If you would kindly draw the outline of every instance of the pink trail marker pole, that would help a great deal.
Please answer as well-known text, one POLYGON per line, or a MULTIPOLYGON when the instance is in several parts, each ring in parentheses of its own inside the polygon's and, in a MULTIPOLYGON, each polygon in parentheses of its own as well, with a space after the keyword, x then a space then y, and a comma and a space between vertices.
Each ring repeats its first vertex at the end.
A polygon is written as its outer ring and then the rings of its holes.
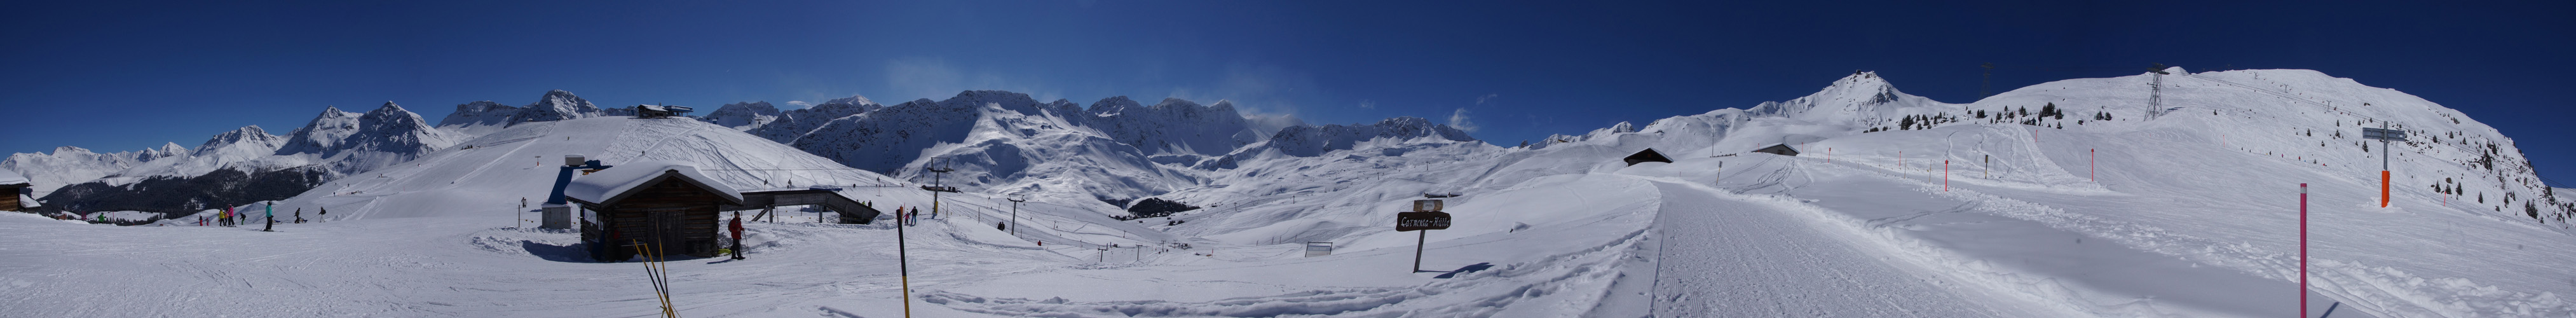
POLYGON ((2096 174, 2095 155, 2096 149, 2088 149, 2088 181, 2097 181, 2095 176, 2096 174))
POLYGON ((1944 160, 1943 171, 1943 183, 1945 192, 1949 191, 1949 187, 1948 183, 1949 179, 1949 160, 1944 160))
POLYGON ((2300 186, 2300 278, 2300 295, 2301 317, 2308 317, 2307 310, 2308 271, 2308 241, 2307 237, 2308 227, 2307 213, 2308 193, 2307 184, 2303 182, 2300 186))

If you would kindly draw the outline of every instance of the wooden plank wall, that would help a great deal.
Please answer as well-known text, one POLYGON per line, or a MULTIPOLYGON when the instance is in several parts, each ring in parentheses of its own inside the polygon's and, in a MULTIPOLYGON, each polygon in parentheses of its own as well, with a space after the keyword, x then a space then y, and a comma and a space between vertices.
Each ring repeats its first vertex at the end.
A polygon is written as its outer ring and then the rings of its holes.
POLYGON ((0 211, 22 211, 19 193, 23 191, 23 187, 0 187, 0 211))
MULTIPOLYGON (((621 201, 594 209, 602 219, 604 226, 621 234, 620 240, 638 239, 661 246, 664 253, 711 257, 715 256, 718 225, 717 206, 724 200, 716 194, 702 190, 677 179, 667 179, 621 201)), ((615 246, 624 246, 624 242, 610 242, 615 246)))

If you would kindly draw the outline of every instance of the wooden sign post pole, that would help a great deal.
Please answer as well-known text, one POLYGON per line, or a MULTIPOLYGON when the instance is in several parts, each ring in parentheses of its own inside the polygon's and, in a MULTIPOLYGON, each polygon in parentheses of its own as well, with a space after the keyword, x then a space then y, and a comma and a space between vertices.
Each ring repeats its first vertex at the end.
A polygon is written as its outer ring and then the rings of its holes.
POLYGON ((1427 230, 1418 232, 1417 251, 1412 271, 1416 273, 1421 272, 1419 268, 1421 262, 1424 245, 1427 243, 1427 230))

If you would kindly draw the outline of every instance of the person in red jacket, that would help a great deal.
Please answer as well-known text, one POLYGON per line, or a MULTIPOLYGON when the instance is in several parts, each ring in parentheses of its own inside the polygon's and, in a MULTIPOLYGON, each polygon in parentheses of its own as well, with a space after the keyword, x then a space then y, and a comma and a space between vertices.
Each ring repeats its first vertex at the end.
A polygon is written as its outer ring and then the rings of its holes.
POLYGON ((737 260, 745 259, 743 256, 744 250, 744 246, 742 242, 742 234, 744 230, 740 217, 740 211, 735 211, 733 217, 729 222, 729 227, 734 245, 732 248, 732 259, 737 260))

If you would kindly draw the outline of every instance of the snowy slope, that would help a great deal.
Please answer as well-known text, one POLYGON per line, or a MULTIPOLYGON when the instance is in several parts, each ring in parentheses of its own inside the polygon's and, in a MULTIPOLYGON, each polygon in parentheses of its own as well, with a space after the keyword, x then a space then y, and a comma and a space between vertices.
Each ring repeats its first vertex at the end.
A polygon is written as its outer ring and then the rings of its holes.
MULTIPOLYGON (((2557 213, 2540 191, 2506 138, 2456 112, 2414 97, 2308 71, 2237 71, 2167 76, 2162 117, 2144 122, 2148 76, 2069 80, 2033 86, 1970 104, 1943 104, 1900 93, 1871 73, 1855 74, 1805 98, 1656 121, 1642 128, 1623 124, 1582 135, 1558 136, 1536 147, 1507 149, 1429 144, 1366 144, 1312 158, 1281 156, 1243 161, 1205 186, 1161 196, 1215 207, 1178 216, 1191 221, 1173 232, 1256 246, 1326 240, 1357 247, 1401 247, 1407 238, 1383 230, 1387 207, 1420 193, 1488 192, 1554 175, 1619 172, 1615 158, 1651 147, 1678 158, 1725 156, 1726 187, 1797 198, 1821 220, 1848 223, 1864 232, 1859 239, 1913 250, 1912 262, 1994 286, 2080 312, 2108 316, 2225 316, 2278 314, 2286 294, 2213 293, 2209 290, 2280 290, 2295 277, 2296 183, 2313 183, 2321 198, 2332 195, 2339 214, 2321 216, 2320 225, 2341 224, 2344 230, 2318 236, 2318 298, 2377 314, 2403 316, 2567 315, 2570 277, 2522 270, 2534 265, 2572 263, 2563 222, 2506 211, 2500 193, 2512 193, 2545 218, 2557 213), (2398 185, 2398 208, 2380 209, 2372 202, 2377 152, 2359 152, 2355 122, 2385 122, 2439 138, 2398 145, 2398 185), (1806 168, 1763 167, 1740 153, 1780 142, 1801 148, 1806 168), (2004 109, 2038 108, 2062 108, 2069 118, 1992 117, 2004 109), (1821 185, 1818 174, 1848 175, 1853 168, 1877 177, 1821 185), (1977 172, 1978 180, 1954 174, 1951 192, 1941 192, 1942 159, 1957 173, 1977 172), (1998 244, 1996 237, 2060 238, 2065 244, 1998 244), (2433 184, 2462 184, 2460 195, 2430 194, 2433 184), (2077 263, 2004 265, 2026 259, 2072 260, 2077 263), (1932 191, 1930 198, 1898 200, 1894 193, 1932 191), (2198 283, 2184 289, 2134 276, 2198 283), (2100 170, 2088 172, 2087 149, 2099 155, 2100 170), (2455 233, 2495 233, 2471 243, 2455 233), (2081 245, 2085 238, 2115 243, 2104 248, 2081 245), (2097 264, 2131 264, 2111 272, 2097 264), (2253 86, 2257 79, 2287 88, 2253 86), (1907 116, 1934 124, 1905 124, 1907 116), (2340 120, 2345 137, 2332 135, 2340 120)), ((1685 165, 1690 181, 1718 180, 1715 161, 1685 165)))
MULTIPOLYGON (((2148 75, 2055 81, 1956 105, 1906 95, 1872 73, 1856 73, 1805 97, 1552 137, 1529 147, 1496 147, 1420 119, 1290 129, 1212 156, 1201 146, 1134 145, 1105 123, 1147 107, 1042 103, 1008 92, 982 92, 849 113, 778 144, 771 138, 794 114, 748 133, 691 119, 590 118, 518 125, 400 165, 342 179, 276 204, 279 209, 330 207, 328 222, 282 226, 278 233, 187 226, 111 228, 13 216, 0 219, 0 231, 38 234, 28 249, 0 250, 0 306, 47 316, 181 316, 199 307, 155 301, 199 293, 234 294, 300 311, 277 316, 634 316, 652 314, 656 299, 632 263, 580 263, 573 233, 521 230, 520 198, 541 200, 562 154, 581 153, 611 164, 652 160, 689 162, 728 187, 752 190, 829 183, 882 208, 940 206, 941 216, 906 229, 911 276, 898 278, 891 224, 811 225, 821 215, 789 210, 785 223, 753 223, 751 260, 676 260, 673 299, 687 316, 901 316, 907 307, 924 316, 1201 317, 1205 316, 1750 317, 1774 316, 2263 317, 2291 315, 2302 293, 2340 317, 2563 317, 2576 315, 2576 275, 2545 269, 2576 262, 2559 190, 2540 186, 2509 138, 2455 111, 2415 97, 2309 71, 2269 70, 2187 73, 2172 69, 2150 120, 2148 75), (2392 149, 2397 196, 2389 209, 2376 203, 2377 144, 2354 142, 2357 126, 2385 123, 2423 138, 2392 149), (1403 234, 1385 224, 1422 194, 1450 194, 1451 229, 1403 234), (1103 200, 1149 196, 1205 207, 1166 218, 1121 221, 1103 200), (912 171, 932 156, 958 160, 947 181, 978 190, 940 196, 908 187, 931 176, 912 171), (2298 291, 2299 183, 2308 183, 2311 289, 2298 291), (1651 147, 1677 160, 1627 166, 1617 158, 1651 147), (38 293, 96 298, 122 307, 37 300, 38 293), (1775 143, 1799 148, 1798 157, 1746 152, 1775 143), (145 282, 182 288, 137 291, 96 282, 145 282), (1303 257, 1307 242, 1330 242, 1331 256, 1303 257), (901 177, 884 177, 851 162, 897 167, 901 177), (1417 242, 1426 242, 1421 273, 1409 272, 1417 242), (209 244, 172 248, 171 236, 209 244), (1031 201, 1015 206, 1001 194, 1027 194, 1031 201), (311 288, 252 293, 281 284, 311 288)), ((1184 145, 1213 134, 1163 136, 1184 145)))

